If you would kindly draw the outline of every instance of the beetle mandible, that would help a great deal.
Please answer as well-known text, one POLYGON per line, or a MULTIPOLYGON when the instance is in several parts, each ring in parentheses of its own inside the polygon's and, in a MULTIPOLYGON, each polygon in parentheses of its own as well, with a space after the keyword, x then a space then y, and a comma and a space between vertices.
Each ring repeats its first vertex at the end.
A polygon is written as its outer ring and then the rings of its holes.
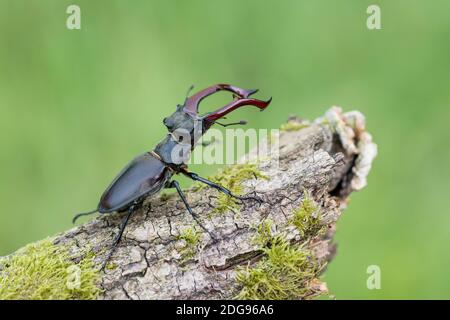
POLYGON ((272 99, 265 101, 249 97, 259 90, 247 90, 227 84, 219 84, 206 88, 185 99, 183 105, 178 105, 175 112, 162 121, 170 133, 152 150, 136 157, 118 174, 102 195, 96 209, 89 212, 77 214, 73 219, 74 224, 79 217, 97 212, 102 213, 127 212, 120 226, 119 231, 114 240, 108 255, 103 264, 103 269, 120 241, 130 217, 146 197, 157 194, 162 188, 175 188, 189 213, 201 228, 206 231, 214 241, 214 236, 207 230, 199 220, 198 216, 190 207, 177 181, 172 179, 174 174, 181 174, 195 181, 201 182, 239 200, 252 200, 261 201, 258 197, 247 197, 234 195, 230 190, 188 170, 186 165, 191 153, 200 137, 214 124, 225 126, 241 124, 246 124, 246 121, 224 124, 216 122, 238 108, 248 105, 258 107, 262 112, 270 103, 272 99), (202 100, 219 91, 228 91, 232 93, 234 98, 231 102, 215 111, 199 116, 199 105, 202 100))

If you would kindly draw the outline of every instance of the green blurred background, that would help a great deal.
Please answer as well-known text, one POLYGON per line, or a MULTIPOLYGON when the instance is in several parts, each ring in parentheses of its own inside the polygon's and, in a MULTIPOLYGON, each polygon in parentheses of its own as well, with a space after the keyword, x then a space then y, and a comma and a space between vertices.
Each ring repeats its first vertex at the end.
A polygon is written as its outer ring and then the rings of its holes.
MULTIPOLYGON (((382 30, 369 31, 366 26, 366 9, 373 1, 360 0, 350 1, 210 1, 122 1, 0 0, 0 255, 8 254, 27 243, 69 228, 73 213, 96 207, 99 196, 117 172, 134 156, 153 147, 166 132, 161 121, 183 100, 188 85, 195 84, 197 89, 219 82, 227 82, 240 86, 261 89, 260 98, 275 97, 266 113, 255 114, 253 109, 239 111, 232 119, 248 118, 253 128, 277 128, 292 112, 311 119, 321 115, 331 105, 341 105, 345 110, 358 109, 366 115, 368 127, 379 147, 379 154, 369 178, 369 187, 351 197, 351 202, 338 224, 338 254, 324 277, 332 293, 338 298, 450 298, 450 218, 448 206, 449 153, 450 29, 450 1, 400 0, 374 2, 381 6, 382 30), (81 7, 81 30, 67 30, 66 25, 66 7, 74 3, 81 7), (382 273, 382 290, 368 290, 366 268, 374 264, 380 266, 382 273)), ((205 175, 216 169, 209 166, 194 166, 193 170, 205 175)))

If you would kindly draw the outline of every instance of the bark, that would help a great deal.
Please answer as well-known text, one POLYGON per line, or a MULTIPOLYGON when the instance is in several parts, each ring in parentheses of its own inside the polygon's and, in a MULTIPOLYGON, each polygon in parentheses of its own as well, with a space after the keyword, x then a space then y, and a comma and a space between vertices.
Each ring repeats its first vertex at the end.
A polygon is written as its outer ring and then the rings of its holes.
MULTIPOLYGON (((347 199, 351 192, 363 189, 372 161, 376 154, 376 146, 366 131, 363 115, 357 111, 344 113, 337 107, 332 107, 324 116, 310 123, 293 117, 288 122, 299 130, 281 130, 278 137, 279 146, 274 138, 271 143, 262 143, 259 148, 270 148, 271 157, 258 161, 258 169, 269 179, 255 178, 243 182, 245 194, 256 195, 264 200, 262 204, 246 200, 238 210, 217 214, 211 213, 220 193, 208 187, 197 191, 190 189, 186 191, 187 200, 200 217, 203 224, 220 239, 215 243, 207 234, 202 232, 199 241, 187 259, 185 254, 186 242, 178 237, 181 231, 191 228, 201 231, 186 210, 176 194, 164 199, 158 196, 144 200, 143 206, 132 216, 119 246, 111 259, 112 266, 102 274, 101 286, 104 291, 100 299, 201 299, 232 298, 240 289, 240 285, 235 279, 237 266, 254 265, 263 256, 259 246, 252 241, 256 231, 254 227, 266 219, 272 219, 274 234, 283 234, 286 239, 311 251, 319 265, 324 266, 330 261, 335 253, 335 246, 332 241, 336 223, 347 203, 347 199), (327 227, 325 232, 304 236, 289 222, 295 209, 299 207, 306 195, 312 197, 320 209, 320 224, 327 227)), ((73 254, 89 246, 96 254, 96 260, 100 264, 105 256, 124 214, 114 214, 101 216, 57 236, 55 243, 59 245, 69 245, 73 254)), ((318 281, 307 282, 311 295, 327 292, 325 284, 318 281)), ((257 153, 256 149, 249 154, 249 159, 254 159, 257 153)))

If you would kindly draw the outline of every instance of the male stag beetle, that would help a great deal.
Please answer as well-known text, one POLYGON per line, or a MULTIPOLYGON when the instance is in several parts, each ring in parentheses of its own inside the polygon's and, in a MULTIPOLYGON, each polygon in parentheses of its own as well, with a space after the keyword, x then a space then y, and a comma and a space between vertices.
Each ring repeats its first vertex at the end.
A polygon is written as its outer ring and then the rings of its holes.
POLYGON ((235 123, 223 124, 216 121, 229 113, 243 106, 249 105, 258 107, 262 111, 270 104, 271 98, 266 101, 251 98, 249 97, 259 90, 246 90, 227 84, 218 84, 200 91, 190 97, 186 97, 183 105, 178 105, 174 113, 162 121, 169 131, 167 136, 153 150, 140 155, 131 161, 117 176, 102 195, 97 208, 90 212, 77 214, 73 219, 74 224, 79 217, 97 212, 102 213, 123 212, 127 211, 107 257, 103 265, 103 269, 120 241, 130 217, 146 197, 157 194, 162 188, 175 188, 189 213, 201 228, 207 232, 212 239, 216 239, 202 224, 189 205, 177 181, 172 179, 173 174, 181 174, 195 181, 201 182, 239 200, 247 200, 251 199, 261 201, 255 197, 246 197, 234 195, 231 191, 188 170, 186 165, 191 153, 200 137, 214 124, 224 126, 240 124, 246 124, 245 120, 235 123), (202 100, 219 91, 228 91, 233 93, 234 100, 218 110, 199 116, 199 105, 202 100))

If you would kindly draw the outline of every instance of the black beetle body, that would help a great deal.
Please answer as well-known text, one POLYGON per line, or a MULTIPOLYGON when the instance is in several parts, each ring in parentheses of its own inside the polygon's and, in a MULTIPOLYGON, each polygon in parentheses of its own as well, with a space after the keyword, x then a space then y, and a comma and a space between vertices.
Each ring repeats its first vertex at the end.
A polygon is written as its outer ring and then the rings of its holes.
POLYGON ((243 197, 234 195, 227 189, 194 173, 188 171, 186 165, 191 153, 200 137, 215 123, 224 126, 238 124, 245 124, 244 120, 237 123, 225 124, 218 123, 217 120, 236 109, 246 105, 251 105, 263 110, 270 104, 271 100, 266 101, 248 98, 258 90, 246 90, 226 84, 219 84, 207 88, 186 99, 183 105, 178 105, 174 113, 162 121, 170 133, 151 151, 143 154, 132 160, 117 176, 102 195, 96 210, 76 215, 73 219, 74 223, 78 217, 96 212, 107 213, 128 211, 120 227, 119 232, 114 241, 110 252, 103 265, 103 269, 120 240, 126 225, 131 215, 146 197, 157 193, 164 188, 175 188, 180 196, 188 211, 201 228, 205 230, 214 240, 215 238, 200 222, 197 215, 191 209, 177 181, 171 179, 173 175, 181 173, 195 181, 199 181, 224 193, 240 200, 246 200, 251 199, 261 201, 255 197, 243 197), (202 116, 198 112, 199 104, 204 98, 221 90, 232 92, 235 99, 220 109, 202 116))
POLYGON ((161 190, 172 176, 172 172, 165 166, 163 162, 157 159, 149 153, 144 153, 134 159, 123 169, 106 190, 101 197, 97 212, 104 213, 108 213, 127 210, 130 205, 143 197, 155 194, 161 190))

